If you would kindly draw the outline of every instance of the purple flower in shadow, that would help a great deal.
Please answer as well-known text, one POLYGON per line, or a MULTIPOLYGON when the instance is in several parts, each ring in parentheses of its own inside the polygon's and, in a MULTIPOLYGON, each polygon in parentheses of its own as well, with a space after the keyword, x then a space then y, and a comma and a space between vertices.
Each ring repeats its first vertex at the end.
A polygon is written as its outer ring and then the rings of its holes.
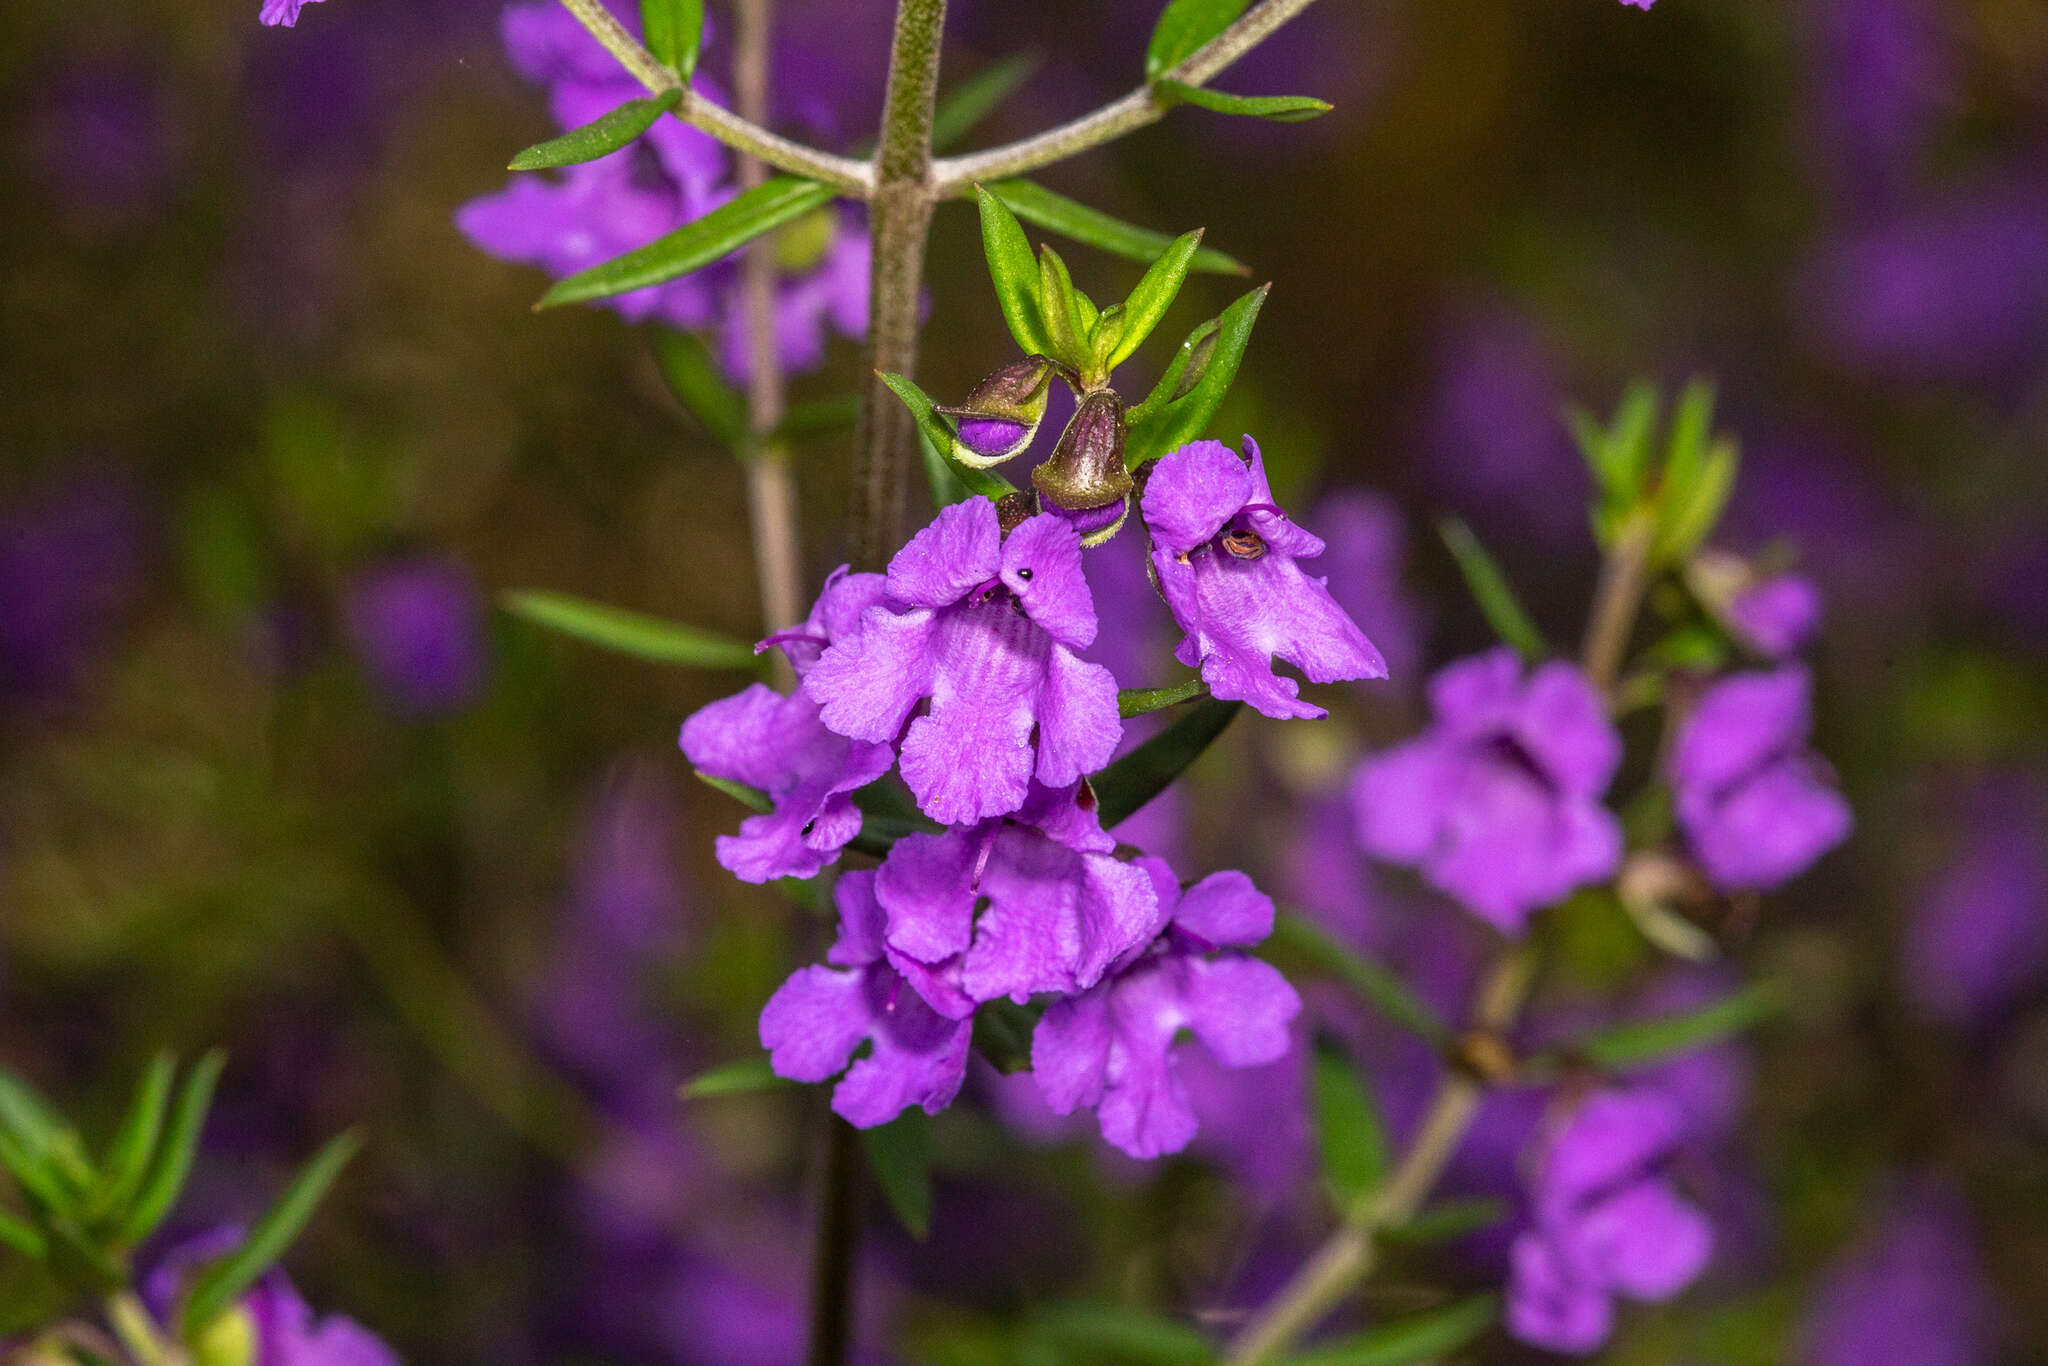
POLYGON ((1524 682, 1520 660, 1505 647, 1446 666, 1428 686, 1435 723, 1420 737, 1365 760, 1354 781, 1353 796, 1360 838, 1368 852, 1387 861, 1418 866, 1429 881, 1508 933, 1519 933, 1531 911, 1560 901, 1576 888, 1612 874, 1622 851, 1620 825, 1599 800, 1620 764, 1621 744, 1596 691, 1577 669, 1557 660, 1538 666, 1524 682))
POLYGON ((1378 651, 1330 594, 1325 579, 1305 574, 1296 561, 1321 555, 1325 545, 1275 506, 1257 443, 1246 435, 1244 458, 1217 441, 1197 441, 1168 454, 1151 468, 1140 505, 1153 544, 1152 561, 1163 595, 1186 636, 1175 652, 1181 663, 1198 668, 1215 697, 1245 701, 1264 714, 1278 719, 1323 717, 1324 709, 1299 701, 1299 684, 1273 672, 1275 657, 1297 666, 1313 683, 1388 676, 1378 651))
POLYGON ((463 708, 477 695, 485 681, 489 664, 478 593, 474 582, 460 566, 442 559, 419 558, 386 562, 358 573, 347 587, 343 610, 347 637, 358 662, 376 690, 393 710, 411 716, 443 715, 463 708))
POLYGON ((1615 1297, 1655 1302, 1675 1296, 1703 1272, 1713 1247, 1713 1228, 1703 1213, 1680 1196, 1666 1172, 1683 1135, 1684 1118, 1676 1106, 1656 1092, 1603 1090, 1584 1100, 1550 1139, 1537 1160, 1531 1196, 1533 1220, 1512 1245, 1506 1321, 1514 1337, 1571 1355, 1592 1353, 1611 1333, 1615 1297))
POLYGON ((1166 923, 1156 938, 1123 954, 1113 971, 1092 989, 1049 1007, 1033 1035, 1032 1070, 1047 1104, 1060 1115, 1093 1105, 1106 1140, 1135 1158, 1151 1158, 1183 1149, 1196 1134, 1197 1116, 1178 1068, 1176 1039, 1182 1029, 1190 1030, 1219 1064, 1247 1068, 1275 1062, 1289 1050, 1289 1025, 1301 1009, 1300 997, 1275 968, 1240 951, 1261 941, 1272 931, 1273 903, 1239 871, 1215 873, 1182 892, 1170 868, 1157 859, 1140 859, 1137 865, 1152 884, 1166 923))
POLYGON ((1077 657, 1096 636, 1096 616, 1082 568, 1079 535, 1058 516, 1034 516, 1003 539, 993 503, 979 497, 945 508, 896 555, 889 566, 885 602, 867 610, 859 633, 828 648, 803 682, 829 728, 854 740, 887 744, 902 734, 902 774, 926 814, 945 824, 966 824, 1019 809, 1033 778, 1050 787, 1064 787, 1107 762, 1121 734, 1115 678, 1107 670, 1077 657), (930 709, 910 719, 925 698, 930 709))
POLYGON ((1800 1336, 1804 1347, 1796 1359, 1806 1366, 1985 1366, 1997 1359, 1995 1314, 1980 1269, 1966 1212, 1953 1200, 1932 1189, 1915 1188, 1893 1197, 1877 1235, 1829 1268, 1810 1302, 1800 1336))
MULTIPOLYGON (((256 1348, 251 1366, 398 1366, 399 1358, 386 1344, 353 1320, 336 1314, 318 1320, 282 1270, 274 1269, 264 1275, 229 1312, 245 1315, 256 1348)), ((173 1247, 147 1276, 142 1287, 145 1301, 161 1322, 170 1320, 192 1276, 210 1261, 241 1245, 241 1230, 223 1227, 173 1247)))
MULTIPOLYGON (((717 837, 719 863, 745 882, 763 883, 783 877, 809 878, 833 861, 862 825, 849 793, 885 775, 895 759, 889 744, 851 740, 825 727, 816 701, 800 684, 788 697, 758 682, 735 695, 710 704, 684 721, 679 745, 692 764, 710 775, 763 789, 774 805, 770 812, 745 818, 737 835, 717 837)), ((828 646, 857 632, 864 612, 882 597, 882 575, 849 573, 844 565, 831 574, 807 621, 768 639, 759 647, 781 646, 802 680, 828 646)))
POLYGON ((1780 660, 1799 652, 1819 631, 1823 616, 1823 601, 1819 586, 1803 574, 1785 573, 1760 581, 1737 594, 1727 605, 1728 625, 1748 644, 1769 659, 1780 660))
POLYGON ((1678 732, 1670 766, 1678 825, 1709 878, 1724 891, 1769 889, 1799 874, 1848 835, 1853 824, 1849 807, 1830 782, 1825 762, 1805 746, 1811 727, 1809 674, 1796 664, 1767 673, 1733 674, 1705 692, 1678 732))
POLYGON ((1907 996, 1927 1014, 1955 1026, 1980 1026, 1993 1020, 2048 976, 2048 806, 2037 786, 2009 781, 1989 782, 1961 804, 1965 832, 1953 858, 1922 893, 1906 928, 1899 962, 1907 996))

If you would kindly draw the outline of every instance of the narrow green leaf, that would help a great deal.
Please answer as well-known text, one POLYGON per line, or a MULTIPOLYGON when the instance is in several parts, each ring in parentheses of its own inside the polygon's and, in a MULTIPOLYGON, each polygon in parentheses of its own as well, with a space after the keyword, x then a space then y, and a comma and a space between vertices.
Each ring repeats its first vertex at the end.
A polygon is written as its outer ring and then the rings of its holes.
POLYGON ((695 776, 705 784, 731 797, 758 813, 767 813, 773 810, 773 800, 765 791, 745 784, 711 775, 700 769, 693 769, 695 776))
POLYGON ((1667 440, 1663 479, 1664 490, 1688 492, 1701 474, 1709 449, 1716 389, 1711 381, 1702 377, 1691 380, 1682 392, 1673 414, 1670 433, 1667 440))
POLYGON ((764 1054, 743 1059, 714 1068, 687 1081, 679 1089, 680 1099, 690 1100, 787 1088, 797 1084, 774 1073, 769 1058, 764 1054))
POLYGON ((500 595, 500 605, 519 618, 607 650, 655 662, 686 667, 753 671, 758 667, 754 647, 733 638, 650 615, 593 602, 572 595, 546 590, 511 590, 500 595))
POLYGON ((1051 358, 1077 368, 1085 366, 1087 360, 1081 341, 1086 329, 1079 298, 1063 260, 1051 246, 1041 243, 1038 254, 1039 274, 1038 301, 1039 311, 1051 349, 1044 353, 1051 358))
POLYGON ((1358 1067, 1338 1049, 1319 1045, 1314 1053, 1312 1077, 1316 1127, 1324 1181, 1334 1207, 1341 1214, 1353 1210, 1378 1186, 1385 1174, 1388 1157, 1388 1140, 1385 1124, 1358 1067))
POLYGON ((671 392, 719 443, 737 456, 744 456, 749 446, 747 401, 724 377, 704 340, 696 334, 658 326, 648 332, 656 365, 671 392))
POLYGON ((64 1135, 71 1132, 69 1124, 49 1106, 30 1085, 9 1073, 0 1070, 0 1124, 13 1134, 29 1151, 46 1156, 59 1146, 64 1135))
POLYGON ((1221 114, 1252 117, 1278 122, 1300 122, 1319 117, 1335 107, 1322 99, 1304 96, 1240 96, 1201 86, 1195 86, 1169 80, 1156 80, 1151 89, 1168 105, 1190 105, 1221 114))
POLYGON ((189 1342, 241 1297, 295 1242, 336 1179, 361 1146, 361 1135, 350 1129, 330 1140, 304 1167, 235 1251, 209 1265, 193 1282, 180 1316, 183 1336, 189 1342))
POLYGON ((946 459, 927 432, 920 428, 918 435, 920 453, 935 508, 941 509, 977 496, 964 483, 962 469, 946 459))
POLYGON ((507 166, 512 171, 534 171, 593 161, 624 148, 644 133, 657 120, 681 101, 681 90, 668 90, 660 95, 630 100, 597 119, 519 152, 507 166))
POLYGON ((30 1151, 12 1131, 0 1129, 0 1165, 15 1179, 16 1183, 46 1211, 66 1211, 73 1205, 73 1196, 51 1160, 44 1154, 30 1151))
POLYGON ((1656 563, 1667 565, 1679 563, 1689 556, 1713 533, 1733 492, 1739 467, 1739 450, 1731 439, 1716 443, 1681 500, 1676 497, 1660 500, 1659 521, 1651 556, 1656 563))
POLYGON ((1120 689, 1118 700, 1120 718, 1128 719, 1159 710, 1207 695, 1207 684, 1198 676, 1178 684, 1154 689, 1120 689))
POLYGON ((1154 80, 1178 65, 1228 28, 1249 7, 1249 0, 1170 0, 1156 24, 1146 50, 1145 73, 1148 81, 1154 80))
POLYGON ((1028 354, 1052 354, 1038 310, 1039 269, 1022 228, 1006 201, 978 185, 974 191, 979 210, 985 259, 1004 319, 1020 348, 1028 354))
POLYGON ((933 1205, 930 1118, 922 1109, 912 1107, 887 1124, 862 1130, 860 1135, 869 1168, 892 1211, 912 1237, 921 1241, 928 1235, 933 1205))
POLYGON ((668 282, 717 261, 757 237, 825 205, 835 196, 830 186, 798 177, 780 176, 747 191, 717 209, 640 248, 563 279, 545 293, 535 307, 541 309, 605 298, 668 282))
POLYGON ((1141 403, 1127 410, 1126 423, 1154 421, 1167 404, 1190 391, 1206 371, 1215 348, 1221 318, 1213 318, 1196 327, 1182 343, 1154 388, 1141 403))
POLYGON ((1152 263, 1124 303, 1124 332, 1107 358, 1112 368, 1129 357, 1155 329, 1178 296, 1200 244, 1204 231, 1197 229, 1180 237, 1152 263))
MULTIPOLYGON (((1213 347, 1207 347, 1206 364, 1191 386, 1186 384, 1186 371, 1176 379, 1176 389, 1185 389, 1153 409, 1147 404, 1127 416, 1126 461, 1132 468, 1201 436, 1223 401, 1236 374, 1270 286, 1261 286, 1238 299, 1217 318, 1213 347)), ((1201 359, 1206 343, 1192 354, 1190 365, 1201 359)))
POLYGON ((704 0, 641 0, 642 27, 647 48, 663 64, 674 70, 686 83, 692 78, 698 59, 704 24, 704 0))
POLYGON ((1196 1328, 1136 1307, 1115 1304, 1072 1303, 1047 1306, 1034 1312, 1027 1321, 1023 1334, 1029 1344, 1043 1348, 1052 1360, 1062 1363, 1119 1363, 1123 1366, 1195 1366, 1215 1360, 1214 1349, 1196 1328))
POLYGON ((1241 708, 1242 703, 1209 699, 1198 704, 1180 719, 1090 779, 1098 801, 1098 811, 1103 828, 1112 828, 1139 810, 1191 765, 1223 732, 1241 708))
POLYGON ((1529 661, 1542 659, 1548 652, 1542 635, 1520 602, 1500 568, 1467 525, 1457 518, 1444 518, 1437 527, 1484 618, 1499 637, 1529 661))
POLYGON ((1381 1230, 1379 1236, 1388 1243, 1411 1246, 1427 1246, 1453 1241, 1501 1222, 1509 1216, 1510 1208, 1505 1201, 1493 1197, 1446 1201, 1427 1207, 1404 1223, 1391 1225, 1381 1230))
POLYGON ((120 1223, 120 1241, 126 1246, 136 1245, 156 1229, 182 1191, 190 1170, 218 1079, 225 1064, 225 1055, 216 1049, 203 1056, 188 1073, 173 1103, 169 1123, 139 1194, 120 1223))
POLYGON ((1126 305, 1118 302, 1101 311, 1090 331, 1087 346, 1093 371, 1106 377, 1118 362, 1118 355, 1130 330, 1130 322, 1126 305))
POLYGON ((1645 486, 1652 461, 1654 432, 1659 409, 1659 396, 1655 386, 1644 380, 1636 380, 1625 390, 1607 432, 1605 460, 1613 470, 1616 481, 1640 489, 1645 486))
POLYGON ((1032 54, 1021 54, 986 68, 940 99, 933 118, 932 143, 934 151, 943 151, 967 133, 1028 80, 1038 67, 1038 59, 1032 54))
POLYGON ((956 435, 937 412, 934 403, 915 382, 902 375, 886 373, 879 376, 908 408, 925 438, 948 456, 947 465, 958 480, 972 494, 997 499, 1016 491, 1010 483, 989 469, 981 468, 951 457, 958 445, 956 435))
POLYGON ((4 1211, 0 1211, 0 1243, 12 1248, 32 1260, 41 1261, 47 1259, 49 1252, 48 1242, 41 1233, 29 1224, 4 1211))
POLYGON ((1282 909, 1265 948, 1271 954, 1291 954, 1345 982, 1388 1019, 1433 1045, 1441 1046, 1451 1038, 1451 1028, 1390 969, 1339 943, 1323 928, 1296 910, 1282 909))
POLYGON ((1607 1068, 1634 1068, 1652 1064, 1722 1041, 1750 1028, 1775 1013, 1778 1003, 1775 993, 1763 984, 1748 987, 1693 1011, 1612 1026, 1581 1039, 1561 1051, 1607 1068))
POLYGON ((175 1060, 166 1051, 155 1056, 142 1075, 130 1105, 106 1152, 102 1185, 94 1203, 102 1213, 119 1215, 138 1191, 163 1128, 175 1075, 175 1060))
POLYGON ((1286 1366, 1412 1366, 1435 1361, 1473 1341, 1493 1325, 1499 1306, 1494 1296, 1482 1294, 1437 1310, 1353 1335, 1287 1360, 1286 1366))
MULTIPOLYGON (((1027 179, 1017 178, 995 182, 985 189, 999 197, 1014 215, 1045 229, 1124 258, 1151 263, 1175 244, 1172 235, 1133 225, 1074 200, 1027 179)), ((1190 258, 1189 269, 1197 273, 1249 275, 1249 266, 1222 252, 1203 246, 1190 258)))

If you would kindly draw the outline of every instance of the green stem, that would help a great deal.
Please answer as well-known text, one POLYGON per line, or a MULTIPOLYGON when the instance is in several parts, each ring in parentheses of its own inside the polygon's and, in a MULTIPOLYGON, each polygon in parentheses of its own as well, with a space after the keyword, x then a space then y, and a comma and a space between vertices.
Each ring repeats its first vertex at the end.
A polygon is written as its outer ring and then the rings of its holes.
POLYGON ((122 1347, 136 1366, 187 1366, 187 1353, 163 1332, 138 1296, 131 1290, 123 1290, 110 1295, 105 1304, 107 1319, 122 1347))
MULTIPOLYGON (((1023 174, 1116 139, 1159 120, 1172 106, 1155 94, 1150 82, 1124 97, 1060 127, 983 152, 938 160, 931 169, 935 191, 943 197, 971 186, 1023 174)), ((1200 88, 1310 5, 1315 0, 1261 0, 1231 26, 1181 62, 1159 74, 1162 79, 1200 88)))

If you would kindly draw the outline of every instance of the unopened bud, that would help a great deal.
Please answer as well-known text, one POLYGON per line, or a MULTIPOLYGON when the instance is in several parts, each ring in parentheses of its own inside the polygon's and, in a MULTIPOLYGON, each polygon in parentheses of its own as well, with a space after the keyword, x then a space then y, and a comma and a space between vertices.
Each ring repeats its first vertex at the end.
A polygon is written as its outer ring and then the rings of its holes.
POLYGON ((996 506, 1001 536, 1006 537, 1020 525, 1038 512, 1037 499, 1032 493, 1019 491, 1006 494, 996 501, 996 506))
POLYGON ((1126 431, 1122 401, 1113 391, 1102 388, 1085 396, 1048 460, 1033 470, 1032 481, 1047 507, 1081 523, 1084 544, 1096 544, 1112 535, 1127 514, 1127 500, 1135 482, 1123 463, 1126 431))
POLYGON ((999 369, 977 384, 960 405, 940 407, 936 411, 954 419, 961 449, 955 455, 965 462, 977 466, 994 465, 1017 454, 1029 444, 1046 412, 1054 363, 1041 356, 1033 356, 999 369))

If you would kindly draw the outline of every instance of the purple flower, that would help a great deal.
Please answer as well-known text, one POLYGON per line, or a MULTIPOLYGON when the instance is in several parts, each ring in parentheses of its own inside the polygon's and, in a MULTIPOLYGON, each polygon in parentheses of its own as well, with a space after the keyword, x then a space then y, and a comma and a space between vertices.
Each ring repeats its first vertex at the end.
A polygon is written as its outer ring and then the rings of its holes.
POLYGON ((1163 931, 1146 946, 1127 951, 1111 974, 1089 991, 1049 1007, 1033 1035, 1032 1068, 1046 1102, 1058 1114, 1094 1105, 1105 1139, 1133 1157, 1149 1158, 1183 1149, 1196 1133, 1197 1118, 1178 1068, 1176 1040, 1182 1028, 1191 1031, 1218 1063, 1231 1067, 1255 1067, 1278 1060, 1290 1048, 1289 1024, 1300 1011, 1301 999, 1275 968, 1240 952, 1217 952, 1256 945, 1272 931, 1273 903, 1239 871, 1215 873, 1182 892, 1170 868, 1157 859, 1141 859, 1138 866, 1152 882, 1161 908, 1170 908, 1163 931))
MULTIPOLYGON (((249 1366, 398 1366, 399 1358, 386 1344, 353 1320, 336 1314, 318 1320, 281 1269, 267 1272, 228 1313, 244 1315, 256 1350, 249 1366)), ((241 1245, 241 1230, 225 1227, 194 1238, 170 1250, 143 1281, 144 1300, 159 1319, 168 1321, 192 1275, 208 1262, 241 1245)))
POLYGON ((1620 0, 1624 6, 1634 7, 1646 11, 1652 8, 1655 0, 1620 0))
POLYGON ((1881 191, 1906 180, 1955 99, 1958 71, 1952 20, 1938 0, 1820 0, 1803 8, 1810 70, 1809 117, 1801 122, 1814 135, 1820 168, 1852 192, 1881 191))
POLYGON ((797 971, 770 999, 760 1015, 759 1034, 776 1074, 796 1081, 819 1082, 846 1070, 833 1095, 832 1109, 855 1126, 871 1127, 887 1122, 913 1103, 935 1114, 951 1103, 964 1077, 971 1032, 969 1021, 950 1019, 933 1010, 885 959, 885 914, 873 891, 877 873, 864 871, 842 875, 834 890, 841 917, 839 936, 826 958, 847 972, 816 964, 797 971), (848 1061, 863 1042, 872 1042, 871 1050, 848 1068, 848 1061))
POLYGON ((1654 1091, 1599 1091, 1582 1103, 1539 1156, 1531 1194, 1532 1224, 1513 1241, 1507 1296, 1507 1325, 1517 1339, 1557 1351, 1587 1355, 1604 1342, 1612 1329, 1614 1297, 1656 1302, 1675 1296, 1702 1273, 1713 1247, 1713 1230, 1705 1215, 1679 1195, 1666 1173, 1684 1128, 1679 1109, 1654 1091))
MULTIPOLYGON (((787 697, 758 682, 693 714, 683 725, 679 744, 691 763, 712 776, 756 786, 769 794, 774 810, 745 818, 737 835, 717 837, 718 862, 743 881, 763 883, 782 877, 810 878, 835 859, 862 825, 849 793, 885 775, 895 759, 889 744, 846 739, 821 723, 818 704, 801 685, 787 697)), ((857 632, 863 612, 881 598, 884 580, 879 574, 850 574, 843 565, 830 576, 806 623, 762 642, 782 647, 802 679, 828 646, 857 632)))
POLYGON ((1908 996, 1928 1014, 1959 1027, 1984 1023, 2024 996, 2048 971, 2048 825, 2039 793, 2011 783, 1995 783, 1974 794, 1962 807, 1970 830, 1953 860, 1923 893, 1905 933, 1900 963, 1908 996))
POLYGON ((946 824, 964 824, 1013 811, 1024 803, 1032 777, 1051 788, 1068 785, 1107 762, 1121 734, 1114 676, 1077 656, 1096 636, 1096 615, 1082 570, 1079 534, 1058 516, 1033 516, 1003 539, 993 503, 979 497, 945 508, 896 555, 889 567, 885 602, 867 610, 859 633, 828 648, 804 681, 827 727, 854 740, 887 744, 903 733, 900 767, 924 812, 946 824), (911 713, 928 697, 929 711, 911 721, 911 713))
POLYGON ((420 717, 456 711, 473 699, 482 686, 489 666, 480 603, 474 582, 460 566, 441 559, 419 558, 387 562, 357 574, 347 589, 343 610, 347 635, 359 664, 381 696, 398 712, 420 717))
POLYGON ((1418 866, 1428 880, 1506 932, 1519 932, 1531 910, 1561 901, 1576 887, 1608 877, 1617 867, 1622 845, 1619 823, 1599 800, 1619 765, 1622 747, 1596 691, 1576 668, 1557 660, 1540 665, 1523 681, 1520 660, 1504 647, 1447 666, 1430 681, 1429 696, 1436 723, 1421 736, 1365 761, 1354 782, 1353 795, 1360 837, 1367 851, 1387 861, 1418 866))
POLYGON ((266 26, 294 27, 302 10, 308 3, 318 3, 320 0, 264 0, 259 15, 259 22, 266 26))
POLYGON ((1830 1269, 1812 1298, 1801 1334, 1804 1348, 1797 1359, 1807 1366, 1983 1366, 1995 1360, 1993 1312, 1978 1264, 1967 1216, 1954 1202, 1927 1190, 1914 1190, 1894 1200, 1876 1237, 1830 1269))
POLYGON ((1021 1003, 1040 992, 1070 993, 1094 986, 1113 963, 1156 935, 1164 916, 1152 882, 1139 867, 1110 857, 1115 841, 1101 829, 1089 790, 1077 783, 1057 790, 1034 785, 1024 806, 1013 816, 933 835, 913 834, 900 840, 868 884, 885 917, 888 958, 935 1010, 951 1018, 966 1018, 980 1002, 1007 996, 1021 1003))
POLYGON ((1670 768, 1678 823, 1709 878, 1724 891, 1768 889, 1795 877, 1848 835, 1853 821, 1847 804, 1831 784, 1824 761, 1804 746, 1811 728, 1809 675, 1796 664, 1771 672, 1732 675, 1706 691, 1678 732, 1670 768))
POLYGON ((1820 629, 1823 607, 1820 589, 1808 576, 1787 572, 1756 583, 1737 594, 1727 605, 1727 618, 1734 631, 1760 653, 1773 660, 1787 658, 1807 644, 1820 629))
POLYGON ((1151 470, 1140 505, 1153 545, 1152 560, 1163 595, 1186 635, 1175 654, 1182 663, 1199 669, 1215 697, 1247 701, 1260 712, 1278 719, 1323 717, 1324 709, 1299 701, 1299 684, 1272 671, 1275 656, 1297 666, 1313 682, 1387 677, 1384 659, 1332 596, 1324 579, 1306 575, 1295 561, 1321 555, 1325 543, 1292 522, 1273 502, 1258 444, 1246 435, 1244 459, 1217 441, 1197 441, 1162 457, 1151 470))

